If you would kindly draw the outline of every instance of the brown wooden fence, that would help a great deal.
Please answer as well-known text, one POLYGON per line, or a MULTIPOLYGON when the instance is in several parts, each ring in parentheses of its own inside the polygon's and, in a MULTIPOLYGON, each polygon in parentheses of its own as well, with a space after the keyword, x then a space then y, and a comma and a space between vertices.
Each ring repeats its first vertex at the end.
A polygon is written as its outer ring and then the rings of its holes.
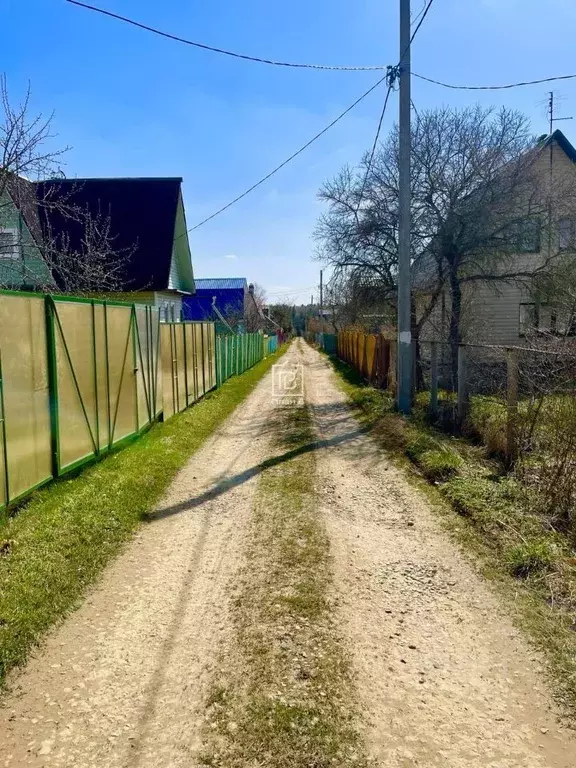
POLYGON ((362 332, 346 331, 338 333, 337 339, 337 350, 338 356, 354 368, 375 387, 386 388, 394 389, 395 375, 395 364, 394 343, 387 339, 382 334, 366 334, 362 332))

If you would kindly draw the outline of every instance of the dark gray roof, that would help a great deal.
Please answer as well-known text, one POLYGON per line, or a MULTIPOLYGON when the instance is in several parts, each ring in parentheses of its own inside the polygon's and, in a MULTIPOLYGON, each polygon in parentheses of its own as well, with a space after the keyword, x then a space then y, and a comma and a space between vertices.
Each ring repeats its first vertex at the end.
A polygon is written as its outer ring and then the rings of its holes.
POLYGON ((78 248, 82 237, 82 225, 63 213, 55 203, 61 198, 69 205, 75 205, 95 215, 110 216, 111 234, 115 239, 114 246, 120 252, 133 252, 126 264, 120 279, 124 290, 166 290, 168 286, 174 239, 176 216, 182 182, 182 178, 88 178, 84 179, 56 179, 37 183, 36 188, 39 201, 47 197, 54 203, 50 206, 38 205, 42 227, 50 227, 53 235, 63 235, 70 239, 70 247, 78 248))

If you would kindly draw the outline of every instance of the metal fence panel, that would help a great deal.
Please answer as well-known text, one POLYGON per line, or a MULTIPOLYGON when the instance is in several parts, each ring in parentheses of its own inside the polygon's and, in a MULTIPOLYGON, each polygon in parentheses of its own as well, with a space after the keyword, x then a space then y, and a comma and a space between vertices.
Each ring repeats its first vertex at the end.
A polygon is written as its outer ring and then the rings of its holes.
POLYGON ((111 441, 112 445, 138 431, 137 406, 137 393, 136 384, 132 310, 132 306, 116 306, 106 305, 107 326, 108 364, 110 388, 111 426, 111 441))
POLYGON ((6 504, 52 477, 50 415, 45 324, 45 309, 43 297, 30 297, 4 296, 0 301, 0 341, 1 371, 0 406, 3 420, 0 425, 2 465, 0 475, 0 504, 6 504))
POLYGON ((184 327, 182 323, 177 323, 172 326, 173 334, 174 346, 176 353, 176 385, 177 409, 179 412, 183 410, 187 407, 186 365, 186 353, 184 341, 184 327))
POLYGON ((56 393, 58 404, 57 418, 58 440, 58 470, 62 471, 83 460, 94 456, 98 451, 98 415, 96 405, 95 383, 97 374, 93 348, 93 328, 92 307, 90 303, 79 304, 55 299, 52 303, 52 318, 55 345, 56 393))
POLYGON ((165 323, 161 323, 160 328, 161 371, 161 375, 163 398, 163 416, 165 420, 171 417, 176 411, 175 398, 173 352, 171 324, 165 323))

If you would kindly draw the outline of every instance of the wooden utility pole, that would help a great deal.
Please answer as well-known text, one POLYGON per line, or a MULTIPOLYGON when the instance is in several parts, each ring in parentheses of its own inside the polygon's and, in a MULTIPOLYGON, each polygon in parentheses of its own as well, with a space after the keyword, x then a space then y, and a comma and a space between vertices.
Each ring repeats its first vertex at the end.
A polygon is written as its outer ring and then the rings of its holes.
POLYGON ((320 270, 320 287, 319 285, 320 291, 320 317, 322 323, 323 321, 323 270, 320 270))
POLYGON ((410 10, 410 0, 400 0, 400 52, 399 79, 400 83, 399 106, 399 197, 398 252, 398 307, 397 404, 400 412, 407 414, 411 412, 412 386, 411 302, 410 257, 411 253, 410 240, 411 221, 410 198, 411 128, 411 93, 410 10))

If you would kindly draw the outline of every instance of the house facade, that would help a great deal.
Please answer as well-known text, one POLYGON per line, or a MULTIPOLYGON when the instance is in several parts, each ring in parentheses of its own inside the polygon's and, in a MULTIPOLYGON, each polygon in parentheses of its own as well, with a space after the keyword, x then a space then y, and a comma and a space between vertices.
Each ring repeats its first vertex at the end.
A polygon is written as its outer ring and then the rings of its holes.
POLYGON ((55 284, 42 256, 41 250, 37 243, 39 223, 36 207, 34 186, 24 179, 13 177, 5 180, 0 191, 0 287, 7 289, 35 290, 55 284))
MULTIPOLYGON (((90 215, 92 222, 101 218, 109 221, 112 242, 120 263, 113 290, 106 291, 105 297, 152 305, 159 308, 163 320, 179 320, 182 315, 182 298, 194 293, 194 280, 182 193, 182 178, 92 178, 43 181, 36 186, 38 199, 50 199, 50 206, 40 206, 40 217, 43 228, 50 231, 50 238, 69 243, 72 250, 81 252, 85 228, 83 223, 66 214, 66 208, 74 206, 90 215), (56 204, 61 201, 65 202, 62 208, 56 204)), ((57 266, 53 271, 56 284, 61 290, 66 288, 57 266)))
MULTIPOLYGON (((552 189, 547 210, 537 215, 527 216, 512 252, 502 256, 501 268, 496 260, 490 280, 476 279, 462 284, 460 335, 463 342, 501 346, 524 345, 533 334, 575 335, 576 329, 576 306, 570 307, 563 297, 561 284, 547 283, 545 276, 564 269, 567 275, 572 274, 576 284, 576 150, 560 131, 556 131, 542 143, 534 167, 534 183, 545 197, 548 189, 552 189)), ((447 341, 451 315, 450 294, 446 291, 441 293, 428 319, 423 323, 420 337, 422 341, 447 341)), ((426 267, 415 279, 414 293, 417 319, 422 316, 430 293, 421 286, 430 270, 426 267)))
POLYGON ((210 320, 221 321, 219 315, 220 313, 230 325, 235 326, 244 322, 247 302, 249 299, 247 278, 239 278, 199 278, 195 280, 195 292, 193 296, 187 296, 183 302, 183 315, 185 320, 204 321, 210 320))

